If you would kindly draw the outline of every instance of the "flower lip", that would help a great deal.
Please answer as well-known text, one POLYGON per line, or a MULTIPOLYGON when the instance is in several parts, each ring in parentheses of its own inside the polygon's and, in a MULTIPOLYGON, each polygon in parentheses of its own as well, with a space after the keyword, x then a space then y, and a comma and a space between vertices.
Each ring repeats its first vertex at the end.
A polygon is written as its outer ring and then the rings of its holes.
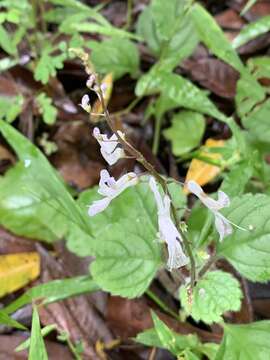
POLYGON ((100 179, 98 193, 104 197, 103 199, 95 201, 89 206, 88 212, 89 216, 93 216, 101 212, 107 208, 111 201, 124 191, 126 189, 131 186, 136 185, 138 181, 138 176, 134 173, 128 173, 124 175, 116 181, 113 177, 111 177, 109 173, 106 169, 102 169, 100 173, 100 179))
POLYGON ((93 130, 93 135, 98 142, 100 146, 100 150, 102 155, 107 162, 111 165, 115 164, 118 160, 124 156, 124 151, 122 148, 118 147, 119 143, 116 134, 112 134, 112 135, 109 139, 106 134, 101 134, 99 128, 95 127, 93 130))
POLYGON ((189 260, 184 253, 181 246, 182 239, 180 234, 178 230, 173 222, 171 218, 170 211, 171 201, 168 195, 165 194, 163 198, 160 193, 155 179, 151 176, 149 181, 149 185, 154 195, 156 202, 158 210, 158 221, 160 237, 167 243, 168 255, 169 255, 167 263, 167 266, 170 271, 175 268, 178 268, 187 264, 189 260))
POLYGON ((222 191, 218 191, 218 200, 215 200, 209 197, 203 190, 200 185, 193 180, 187 181, 187 186, 190 192, 196 195, 201 201, 213 214, 215 218, 215 227, 218 232, 220 237, 220 241, 222 241, 224 237, 230 235, 232 232, 232 228, 231 224, 237 227, 238 226, 232 223, 219 212, 222 208, 230 206, 230 200, 228 196, 222 191))

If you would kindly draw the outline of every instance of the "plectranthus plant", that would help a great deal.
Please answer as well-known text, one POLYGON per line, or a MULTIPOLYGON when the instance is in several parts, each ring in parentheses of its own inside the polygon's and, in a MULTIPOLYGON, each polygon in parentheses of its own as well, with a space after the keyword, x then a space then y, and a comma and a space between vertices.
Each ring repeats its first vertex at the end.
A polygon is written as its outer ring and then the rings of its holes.
MULTIPOLYGON (((191 308, 194 301, 194 292, 201 278, 205 275, 216 260, 216 256, 211 256, 200 272, 196 251, 188 236, 188 225, 180 218, 174 196, 170 191, 169 184, 174 182, 174 191, 183 192, 183 187, 196 196, 211 214, 215 229, 219 235, 219 242, 223 242, 224 238, 232 234, 235 228, 242 231, 250 231, 234 223, 223 215, 220 211, 224 208, 230 208, 230 197, 220 189, 216 200, 207 195, 195 180, 189 179, 185 185, 159 174, 152 165, 145 158, 128 140, 124 133, 118 129, 111 118, 105 104, 104 93, 107 86, 100 81, 99 76, 95 71, 86 54, 79 53, 83 61, 89 77, 86 83, 87 87, 97 95, 102 107, 101 115, 107 124, 107 132, 103 134, 97 126, 94 127, 92 134, 99 144, 101 155, 109 165, 114 165, 122 158, 129 157, 134 158, 145 170, 142 175, 131 172, 125 173, 117 180, 105 169, 101 170, 99 184, 97 192, 103 197, 88 204, 88 216, 93 217, 107 209, 113 201, 129 188, 137 186, 141 183, 147 192, 150 190, 150 195, 155 199, 154 212, 154 220, 156 224, 155 238, 148 238, 147 242, 158 242, 164 245, 165 253, 164 265, 170 271, 180 270, 185 267, 190 274, 186 277, 185 285, 181 291, 182 295, 186 291, 188 305, 186 309, 191 308)), ((91 107, 89 95, 85 94, 82 98, 80 106, 89 114, 90 121, 92 115, 97 115, 91 113, 91 107)), ((204 296, 206 289, 201 288, 199 295, 204 296)), ((236 301, 234 305, 236 310, 240 303, 236 301)), ((140 224, 141 218, 132 219, 140 224)), ((237 292, 240 297, 240 291, 237 284, 237 292)), ((135 253, 137 244, 133 244, 135 253)), ((132 243, 130 252, 132 257, 132 243)), ((113 211, 117 211, 116 205, 113 211)), ((121 226, 121 219, 118 224, 121 226)), ((231 280, 236 284, 236 280, 231 280)))
MULTIPOLYGON (((226 2, 219 4, 189 0, 156 0, 127 2, 127 17, 125 27, 117 28, 103 16, 114 2, 103 2, 94 8, 79 0, 1 1, 0 45, 2 49, 1 68, 7 88, 15 91, 1 99, 0 133, 17 155, 7 153, 13 166, 0 176, 0 224, 13 234, 47 243, 50 250, 58 240, 64 240, 69 250, 80 257, 92 260, 85 276, 58 280, 32 287, 0 311, 0 323, 25 331, 14 312, 29 303, 34 304, 31 339, 20 345, 20 349, 30 347, 29 360, 47 360, 43 336, 54 329, 62 340, 70 343, 69 334, 62 333, 56 326, 40 329, 39 307, 78 295, 99 291, 129 299, 143 297, 153 309, 151 328, 137 335, 135 341, 153 348, 165 348, 179 360, 229 360, 270 359, 269 337, 270 320, 259 321, 252 283, 270 282, 270 207, 269 126, 270 106, 269 95, 270 61, 267 38, 270 27, 269 17, 252 7, 257 1, 226 2), (71 126, 89 126, 82 139, 87 146, 90 136, 100 153, 99 165, 104 164, 96 186, 88 185, 70 189, 40 150, 17 130, 17 126, 43 149, 47 156, 58 153, 57 144, 51 141, 56 128, 64 122, 58 110, 66 108, 66 101, 59 100, 67 92, 87 114, 76 114, 74 102, 68 106, 71 126), (153 130, 153 139, 145 133, 142 139, 165 168, 167 154, 175 179, 164 175, 168 169, 156 169, 136 146, 122 116, 132 111, 137 115, 143 113, 139 131, 153 130), (70 82, 60 70, 78 56, 82 60, 87 76, 84 94, 79 101, 75 92, 61 91, 70 82), (118 88, 120 78, 129 85, 132 102, 115 114, 110 114, 107 107, 113 87, 118 88), (25 76, 19 82, 13 77, 26 72, 26 78, 33 76, 30 92, 24 90, 25 76), (207 343, 209 332, 216 343, 207 343), (231 28, 231 13, 237 24, 231 28), (136 164, 125 171, 125 165, 136 164), (177 322, 173 332, 172 320, 177 322)), ((0 294, 8 294, 9 277, 1 277, 0 294)), ((87 352, 87 343, 81 343, 77 348, 71 344, 76 359, 80 359, 80 346, 87 352)), ((23 284, 37 274, 22 279, 23 284)), ((87 358, 96 358, 91 351, 87 358)), ((269 8, 264 0, 263 9, 269 8)), ((36 271, 38 265, 34 254, 36 271)))
MULTIPOLYGON (((0 120, 0 131, 15 151, 20 161, 7 175, 10 184, 16 175, 16 185, 13 189, 12 196, 2 199, 6 210, 1 220, 14 231, 19 231, 9 220, 14 214, 14 197, 27 207, 30 202, 36 209, 35 213, 40 222, 44 216, 44 211, 51 216, 51 221, 35 233, 35 237, 52 241, 62 237, 66 239, 69 250, 80 256, 93 256, 94 260, 90 266, 90 280, 76 280, 76 286, 71 286, 68 292, 63 292, 68 280, 55 284, 45 284, 46 288, 34 288, 0 312, 1 318, 12 326, 21 326, 8 316, 28 302, 44 297, 50 302, 86 292, 91 292, 101 289, 113 295, 132 298, 147 294, 164 311, 181 322, 190 315, 195 322, 203 321, 207 326, 217 322, 224 330, 224 338, 220 346, 212 343, 202 343, 196 335, 180 335, 172 331, 156 314, 152 313, 154 327, 137 335, 135 341, 150 346, 165 348, 180 359, 202 359, 205 355, 209 360, 236 359, 239 352, 250 354, 254 348, 253 339, 265 337, 270 328, 268 321, 257 322, 246 325, 230 325, 224 322, 224 315, 240 309, 243 295, 239 280, 243 276, 252 281, 266 281, 270 279, 270 272, 268 252, 270 231, 268 217, 270 206, 268 195, 248 194, 230 197, 221 189, 211 196, 207 195, 196 181, 190 178, 184 183, 162 175, 155 168, 129 140, 123 128, 119 129, 109 113, 104 96, 106 88, 90 61, 89 56, 81 51, 73 50, 82 60, 88 76, 86 84, 89 92, 95 92, 103 110, 97 114, 92 110, 89 93, 82 97, 80 105, 89 115, 89 120, 95 119, 94 125, 89 126, 89 131, 97 142, 102 156, 110 168, 101 169, 98 186, 85 191, 75 201, 59 176, 39 150, 8 123, 0 120), (178 291, 172 295, 180 301, 179 313, 173 312, 150 289, 152 281, 163 271, 176 276, 178 291), (116 178, 112 176, 113 166, 124 158, 134 158, 138 164, 133 171, 124 172, 116 178), (216 265, 224 258, 233 266, 236 277, 216 265), (243 348, 236 340, 239 333, 243 342, 251 340, 252 346, 243 348), (192 200, 199 199, 192 208, 187 207, 187 193, 192 200), (97 122, 97 115, 102 120, 97 122)), ((227 119, 235 135, 241 138, 240 130, 227 119)), ((264 348, 257 351, 268 354, 264 348)))

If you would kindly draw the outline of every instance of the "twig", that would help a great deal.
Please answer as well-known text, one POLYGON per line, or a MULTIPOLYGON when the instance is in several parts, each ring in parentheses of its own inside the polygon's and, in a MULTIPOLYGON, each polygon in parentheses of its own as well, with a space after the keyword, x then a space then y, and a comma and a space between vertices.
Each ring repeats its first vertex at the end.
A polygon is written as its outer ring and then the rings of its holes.
POLYGON ((201 278, 204 276, 204 275, 218 259, 220 257, 216 254, 213 254, 202 268, 199 273, 198 277, 201 278))

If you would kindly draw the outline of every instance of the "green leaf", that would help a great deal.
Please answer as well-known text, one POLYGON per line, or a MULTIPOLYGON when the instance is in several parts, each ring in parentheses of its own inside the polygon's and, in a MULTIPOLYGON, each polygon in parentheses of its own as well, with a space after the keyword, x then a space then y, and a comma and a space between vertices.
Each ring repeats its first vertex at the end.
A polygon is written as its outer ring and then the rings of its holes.
MULTIPOLYGON (((95 240, 82 235, 79 228, 72 228, 68 237, 68 248, 82 256, 88 255, 90 253, 96 255, 96 260, 91 267, 91 273, 98 284, 105 290, 122 296, 131 297, 138 296, 144 292, 154 276, 159 267, 161 267, 163 262, 161 258, 161 245, 157 240, 157 217, 155 201, 153 195, 149 190, 149 185, 143 182, 133 187, 128 189, 111 202, 110 206, 104 211, 91 219, 91 230, 95 240)), ((82 209, 86 209, 87 205, 101 197, 97 194, 96 188, 83 192, 79 199, 79 203, 82 209)), ((182 192, 180 187, 174 183, 169 184, 170 193, 174 197, 177 208, 185 206, 185 197, 182 192)))
POLYGON ((222 343, 215 359, 216 360, 242 359, 245 360, 265 360, 270 358, 269 331, 270 333, 270 321, 260 321, 245 325, 234 325, 228 324, 224 325, 224 334, 222 343))
POLYGON ((187 348, 193 349, 197 347, 199 343, 199 341, 196 335, 180 335, 175 333, 168 328, 158 317, 153 311, 152 316, 155 328, 156 333, 164 348, 168 349, 169 351, 177 356, 184 350, 187 348))
POLYGON ((258 1, 256 0, 248 0, 248 1, 243 9, 240 14, 242 16, 258 1))
POLYGON ((202 344, 199 340, 197 336, 192 334, 186 335, 181 335, 173 331, 165 324, 158 318, 156 314, 152 312, 152 316, 155 327, 138 334, 135 339, 138 343, 141 343, 147 346, 162 348, 166 349, 176 356, 180 356, 188 353, 188 359, 201 359, 200 355, 207 355, 209 359, 214 360, 214 357, 217 351, 218 345, 210 343, 202 344))
POLYGON ((248 61, 248 66, 254 77, 256 77, 256 79, 265 78, 270 78, 270 57, 268 56, 258 56, 256 57, 250 58, 248 61))
POLYGON ((183 154, 188 152, 199 145, 205 129, 205 121, 203 116, 199 113, 194 112, 190 111, 181 111, 173 116, 172 123, 171 127, 163 132, 166 139, 172 141, 172 151, 175 156, 180 156, 183 154))
POLYGON ((256 21, 249 24, 243 27, 238 35, 234 39, 232 43, 233 48, 237 48, 243 45, 253 39, 269 31, 270 29, 270 16, 264 16, 256 21))
POLYGON ((36 147, 13 127, 0 119, 0 131, 7 141, 15 151, 18 156, 23 162, 27 162, 29 166, 28 165, 25 169, 27 180, 25 183, 28 193, 39 199, 53 199, 58 206, 62 215, 66 218, 70 225, 78 226, 85 232, 91 236, 91 233, 86 212, 81 210, 68 191, 63 182, 53 167, 51 166, 46 158, 37 147, 36 147), (35 183, 38 189, 38 191, 32 190, 35 183), (28 183, 32 184, 27 187, 28 183))
POLYGON ((254 106, 258 103, 260 103, 264 100, 265 96, 265 90, 258 83, 254 77, 243 74, 237 83, 237 91, 235 100, 236 102, 237 113, 241 118, 251 111, 254 106))
POLYGON ((173 0, 164 3, 162 0, 154 0, 148 8, 147 6, 140 16, 137 25, 137 32, 146 42, 152 53, 161 58, 161 63, 167 70, 172 69, 183 59, 192 53, 198 42, 196 32, 185 8, 185 2, 180 2, 177 0, 173 0))
POLYGON ((184 356, 184 360, 200 360, 200 357, 195 354, 189 350, 185 350, 182 355, 184 356))
POLYGON ((92 278, 85 276, 78 277, 65 279, 56 280, 43 284, 33 287, 28 290, 22 295, 13 302, 6 307, 3 311, 6 315, 14 312, 18 309, 34 301, 43 299, 43 303, 47 304, 60 301, 73 296, 77 296, 86 293, 91 293, 99 290, 99 288, 92 278))
MULTIPOLYGON (((42 337, 44 337, 51 333, 52 331, 57 330, 57 325, 53 324, 49 325, 48 325, 41 329, 41 333, 42 337)), ((28 340, 23 341, 20 345, 16 347, 15 351, 18 352, 29 348, 30 346, 30 338, 26 339, 28 340)))
POLYGON ((155 24, 153 18, 153 17, 150 5, 141 12, 137 24, 137 32, 138 34, 147 44, 152 53, 157 56, 160 54, 161 46, 160 41, 157 35, 156 30, 155 24))
POLYGON ((230 274, 222 271, 212 271, 207 273, 202 279, 200 279, 193 290, 192 299, 189 298, 187 286, 182 286, 180 289, 180 301, 186 312, 192 316, 194 320, 199 321, 201 320, 206 323, 210 324, 216 322, 222 322, 222 314, 227 311, 236 311, 240 310, 242 294, 238 281, 230 274))
MULTIPOLYGON (((149 191, 148 185, 144 184, 140 184, 127 190, 112 202, 108 208, 100 214, 95 216, 91 224, 93 233, 97 240, 91 244, 93 253, 96 257, 95 261, 91 266, 91 273, 96 281, 104 290, 109 291, 116 295, 127 297, 133 297, 141 295, 147 288, 155 275, 158 268, 162 265, 161 252, 161 245, 157 240, 157 224, 156 207, 153 196, 149 191)), ((85 203, 90 204, 93 200, 97 198, 96 190, 85 193, 83 199, 85 203)))
POLYGON ((165 347, 163 345, 163 344, 160 339, 155 328, 150 328, 152 329, 148 329, 138 334, 137 335, 135 339, 136 342, 143 344, 147 346, 161 348, 165 347))
MULTIPOLYGON (((138 36, 133 33, 120 29, 109 24, 102 24, 86 22, 74 22, 74 19, 70 24, 70 25, 69 29, 65 29, 65 32, 72 34, 76 31, 83 33, 97 33, 102 35, 109 36, 118 37, 120 41, 125 38, 140 40, 138 36)), ((62 31, 62 26, 60 28, 62 31)))
POLYGON ((6 119, 6 121, 10 123, 14 121, 21 112, 23 107, 24 99, 22 95, 18 95, 14 97, 10 97, 2 96, 0 98, 0 118, 5 119, 6 119))
POLYGON ((43 120, 46 124, 51 125, 55 123, 57 114, 57 110, 52 104, 52 99, 49 97, 43 92, 41 93, 40 93, 36 99, 37 103, 40 108, 41 115, 42 113, 43 120))
POLYGON ((5 57, 0 60, 0 73, 5 71, 14 66, 18 64, 19 61, 17 60, 12 59, 14 58, 9 57, 5 57))
POLYGON ((270 200, 269 196, 262 194, 253 195, 251 194, 246 194, 233 199, 230 206, 223 210, 223 214, 231 221, 248 231, 245 231, 234 228, 233 234, 225 238, 223 242, 218 245, 218 254, 223 256, 244 276, 253 281, 257 281, 264 282, 270 279, 270 225, 269 221, 270 204, 270 200))
POLYGON ((157 271, 162 265, 160 244, 158 244, 156 232, 157 229, 147 221, 144 217, 137 217, 132 221, 123 219, 121 223, 112 225, 104 229, 94 250, 96 259, 91 266, 91 273, 93 277, 103 290, 108 291, 115 295, 130 298, 142 295, 149 286, 157 271))
POLYGON ((192 241, 193 246, 197 249, 206 247, 212 239, 209 235, 211 233, 213 221, 213 217, 206 207, 202 206, 199 201, 193 207, 187 223, 188 227, 189 235, 192 241))
POLYGON ((0 23, 0 47, 10 55, 14 55, 13 56, 17 54, 17 49, 11 37, 2 25, 0 23))
POLYGON ((196 335, 181 335, 176 333, 169 328, 162 322, 154 312, 152 312, 152 316, 155 328, 149 329, 143 332, 138 334, 135 339, 139 343, 141 343, 147 346, 162 348, 169 350, 173 354, 177 356, 180 355, 183 350, 187 348, 194 349, 198 347, 199 341, 196 335))
POLYGON ((175 31, 175 22, 179 22, 183 16, 183 2, 178 2, 177 0, 173 0, 164 3, 164 1, 160 0, 153 0, 151 3, 151 10, 153 17, 156 29, 157 35, 162 41, 170 41, 175 31))
POLYGON ((229 64, 241 73, 244 71, 244 66, 235 50, 233 48, 231 44, 213 17, 199 4, 194 4, 191 10, 191 17, 200 39, 214 55, 221 59, 225 62, 229 64))
POLYGON ((106 74, 112 72, 114 76, 114 79, 117 79, 128 73, 128 74, 135 75, 138 73, 139 67, 139 56, 137 48, 130 40, 126 39, 112 38, 112 39, 99 42, 91 42, 90 45, 92 49, 91 59, 95 66, 97 71, 101 73, 106 74))
POLYGON ((30 179, 22 163, 18 163, 6 173, 4 177, 0 178, 0 223, 9 230, 18 235, 40 240, 51 242, 60 238, 66 233, 67 229, 68 221, 61 213, 61 209, 54 198, 40 195, 40 197, 33 195, 33 191, 39 194, 39 189, 35 180, 30 179))
POLYGON ((4 311, 0 310, 0 324, 1 324, 12 327, 22 330, 23 330, 27 329, 21 324, 16 321, 7 315, 4 311))
POLYGON ((252 107, 255 104, 263 99, 266 94, 260 84, 252 77, 247 68, 243 64, 237 53, 213 17, 199 4, 196 4, 192 6, 191 15, 198 33, 201 40, 209 49, 216 56, 233 67, 240 72, 241 78, 238 82, 237 96, 236 98, 238 114, 241 115, 249 111, 252 107))
POLYGON ((216 355, 218 351, 219 347, 219 345, 215 343, 205 343, 201 345, 200 345, 198 350, 203 354, 209 358, 209 360, 214 360, 216 359, 216 355))
POLYGON ((266 100, 263 104, 259 105, 247 116, 242 118, 242 122, 244 126, 248 129, 257 140, 268 143, 270 142, 270 134, 269 121, 268 121, 270 114, 270 100, 266 100))
POLYGON ((48 360, 48 356, 46 350, 43 338, 41 332, 40 323, 38 313, 36 306, 34 306, 33 311, 32 326, 31 330, 30 347, 28 360, 48 360))
POLYGON ((136 87, 136 94, 138 96, 160 92, 182 107, 212 116, 222 121, 226 121, 226 118, 207 97, 206 93, 201 90, 192 83, 179 75, 162 71, 160 71, 157 67, 153 67, 149 73, 140 78, 136 87))
POLYGON ((54 56, 50 55, 50 49, 45 49, 42 53, 34 72, 34 76, 35 80, 40 81, 41 81, 43 85, 48 83, 50 77, 55 77, 57 72, 57 69, 61 69, 63 68, 63 64, 67 57, 68 56, 64 53, 54 56))
POLYGON ((235 197, 243 194, 245 190, 245 188, 251 177, 253 173, 253 167, 250 163, 249 161, 244 161, 241 163, 239 163, 234 166, 230 171, 230 172, 225 175, 224 179, 220 188, 220 190, 224 191, 227 195, 231 197, 235 197))

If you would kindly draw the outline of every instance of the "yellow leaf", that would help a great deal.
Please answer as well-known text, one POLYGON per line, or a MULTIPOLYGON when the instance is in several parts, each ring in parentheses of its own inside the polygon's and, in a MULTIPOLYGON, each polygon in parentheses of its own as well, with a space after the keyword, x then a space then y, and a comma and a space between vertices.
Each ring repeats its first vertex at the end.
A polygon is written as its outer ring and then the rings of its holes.
MULTIPOLYGON (((198 184, 202 186, 206 184, 215 178, 221 171, 220 167, 212 165, 203 161, 197 159, 193 159, 188 170, 186 177, 186 182, 190 180, 195 180, 198 184)), ((220 140, 208 139, 205 143, 204 147, 208 148, 215 147, 223 147, 225 143, 225 140, 220 140)), ((222 159, 222 155, 218 153, 210 153, 206 151, 201 151, 200 155, 216 160, 222 159)), ((184 192, 187 193, 190 192, 185 187, 184 192)))
MULTIPOLYGON (((113 78, 112 73, 108 73, 102 80, 101 83, 105 85, 105 89, 104 96, 105 105, 107 106, 109 101, 111 97, 113 85, 113 78)), ((98 98, 95 102, 91 111, 94 114, 100 114, 103 112, 101 103, 99 99, 98 98)), ((95 122, 98 121, 99 117, 98 115, 91 115, 91 120, 95 122)))
POLYGON ((13 292, 23 287, 31 281, 35 279, 39 276, 40 272, 40 258, 38 252, 30 252, 28 253, 21 253, 4 255, 0 255, 0 297, 13 292))

